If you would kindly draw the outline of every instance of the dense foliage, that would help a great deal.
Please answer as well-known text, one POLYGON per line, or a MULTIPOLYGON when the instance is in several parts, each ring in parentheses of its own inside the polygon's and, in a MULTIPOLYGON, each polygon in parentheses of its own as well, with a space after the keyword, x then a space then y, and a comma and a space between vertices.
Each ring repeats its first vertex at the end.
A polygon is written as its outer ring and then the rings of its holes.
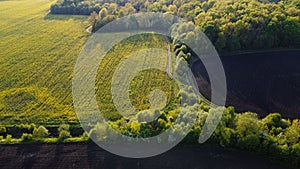
POLYGON ((222 1, 216 0, 204 0, 200 1, 196 0, 189 1, 179 0, 157 0, 149 2, 144 0, 140 1, 136 0, 123 1, 113 0, 96 0, 92 1, 82 0, 62 0, 52 6, 51 9, 52 13, 79 14, 91 14, 90 20, 95 30, 116 18, 139 12, 160 12, 172 14, 185 18, 190 21, 194 22, 210 39, 217 48, 219 52, 230 52, 240 50, 247 50, 268 49, 281 47, 284 48, 300 48, 300 4, 299 0, 227 0, 222 1), (80 13, 80 9, 85 11, 80 13))

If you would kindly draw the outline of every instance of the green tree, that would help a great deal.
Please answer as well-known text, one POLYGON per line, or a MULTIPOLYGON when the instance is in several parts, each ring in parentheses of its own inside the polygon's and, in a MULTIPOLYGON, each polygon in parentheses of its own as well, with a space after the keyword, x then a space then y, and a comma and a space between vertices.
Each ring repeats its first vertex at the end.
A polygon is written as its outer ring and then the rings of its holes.
POLYGON ((138 136, 140 132, 141 124, 139 122, 135 121, 133 121, 132 123, 131 121, 130 127, 130 131, 134 136, 138 136))
POLYGON ((275 135, 279 134, 282 130, 286 128, 290 125, 288 121, 282 119, 281 115, 278 113, 271 113, 263 119, 262 120, 262 124, 264 128, 264 132, 265 131, 270 134, 275 135))
POLYGON ((298 143, 300 140, 300 122, 299 120, 295 120, 291 123, 293 124, 288 128, 286 130, 284 134, 286 138, 286 141, 291 145, 298 143))
POLYGON ((101 19, 105 18, 108 14, 108 10, 106 8, 102 8, 100 12, 99 13, 99 18, 101 19))
POLYGON ((292 145, 296 143, 298 143, 300 135, 296 130, 292 128, 288 128, 285 133, 286 141, 287 142, 292 145))
POLYGON ((254 113, 250 112, 246 112, 246 113, 241 114, 236 117, 237 118, 236 125, 237 132, 243 137, 247 136, 248 135, 257 135, 260 131, 260 129, 261 125, 259 120, 258 119, 258 115, 254 113))
POLYGON ((96 23, 97 23, 99 19, 99 16, 94 10, 89 17, 88 19, 89 23, 92 27, 92 30, 95 30, 96 28, 96 23))
POLYGON ((213 136, 218 140, 215 141, 217 141, 223 146, 227 146, 231 144, 231 142, 232 136, 236 134, 236 132, 234 129, 235 112, 233 107, 229 107, 225 109, 222 115, 222 117, 220 121, 216 130, 215 131, 213 136))
POLYGON ((270 129, 272 128, 270 127, 280 127, 282 124, 282 118, 280 114, 278 113, 272 113, 268 115, 262 120, 263 125, 267 126, 269 130, 270 129))

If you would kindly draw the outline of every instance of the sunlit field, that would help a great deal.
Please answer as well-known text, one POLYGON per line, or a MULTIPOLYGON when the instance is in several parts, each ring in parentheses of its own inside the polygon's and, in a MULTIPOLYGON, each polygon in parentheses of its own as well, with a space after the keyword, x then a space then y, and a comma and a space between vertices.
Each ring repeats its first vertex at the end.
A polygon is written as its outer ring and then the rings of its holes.
POLYGON ((0 120, 0 124, 31 123, 53 123, 61 121, 76 121, 76 116, 72 107, 72 98, 71 94, 72 74, 76 59, 89 34, 85 29, 87 25, 87 17, 83 16, 49 15, 49 7, 55 1, 43 0, 22 0, 18 1, 0 1, 0 68, 0 111, 1 115, 0 120))
MULTIPOLYGON (((57 124, 61 122, 78 122, 73 108, 71 90, 73 71, 77 57, 90 34, 85 30, 88 25, 87 16, 55 15, 48 14, 49 7, 53 2, 43 0, 35 1, 25 0, 23 1, 2 1, 0 7, 1 13, 1 42, 0 61, 1 67, 0 78, 2 79, 0 83, 0 107, 1 115, 0 119, 2 124, 34 123, 37 124, 57 124)), ((112 49, 105 58, 100 66, 97 78, 97 90, 98 98, 103 101, 99 103, 100 108, 107 117, 113 120, 120 118, 116 110, 113 105, 110 92, 111 79, 116 68, 122 59, 135 51, 150 47, 155 48, 167 49, 166 42, 163 36, 152 35, 136 36, 124 41, 112 49)), ((137 76, 132 83, 132 89, 130 94, 133 104, 141 110, 148 109, 150 104, 148 100, 148 96, 151 90, 162 87, 164 91, 168 92, 172 91, 172 82, 165 72, 157 71, 152 72, 146 70, 137 76)), ((169 102, 172 93, 167 93, 169 102)))
MULTIPOLYGON (((170 78, 166 72, 167 54, 162 51, 167 51, 166 39, 161 35, 153 34, 143 34, 134 36, 122 41, 113 47, 102 60, 97 73, 96 82, 96 91, 99 107, 102 113, 108 118, 112 120, 118 119, 121 117, 114 105, 111 89, 113 79, 118 79, 119 82, 125 82, 128 77, 128 74, 135 74, 132 69, 140 62, 148 68, 144 70, 135 75, 135 76, 130 83, 129 90, 129 95, 130 101, 134 107, 140 111, 150 109, 149 95, 151 91, 158 89, 164 91, 167 97, 167 101, 166 103, 172 110, 174 105, 169 105, 170 101, 174 101, 178 91, 175 84, 175 81, 170 78), (132 58, 134 62, 123 69, 124 71, 118 75, 114 74, 119 71, 118 66, 128 58, 132 58), (164 70, 155 69, 151 68, 151 64, 161 65, 158 66, 164 70), (162 49, 156 52, 151 51, 145 52, 142 50, 149 49, 162 49)), ((117 88, 121 88, 121 84, 119 84, 117 88)), ((176 61, 174 57, 172 61, 176 61)), ((118 100, 114 100, 115 101, 119 102, 118 100)))

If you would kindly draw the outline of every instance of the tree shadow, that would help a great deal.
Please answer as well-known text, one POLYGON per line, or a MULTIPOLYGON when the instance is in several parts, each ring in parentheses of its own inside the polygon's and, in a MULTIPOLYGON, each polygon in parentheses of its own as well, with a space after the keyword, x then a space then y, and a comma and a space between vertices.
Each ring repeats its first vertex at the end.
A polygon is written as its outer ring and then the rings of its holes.
POLYGON ((44 18, 44 20, 64 20, 62 21, 69 20, 83 20, 88 18, 88 16, 84 15, 68 15, 58 14, 54 14, 48 13, 44 18))
POLYGON ((94 143, 88 143, 87 148, 87 157, 89 168, 93 168, 110 169, 114 168, 115 169, 139 169, 141 168, 141 164, 139 159, 135 159, 122 157, 111 153, 101 148, 97 145, 94 143))
POLYGON ((40 152, 41 148, 40 146, 33 146, 29 148, 23 147, 24 146, 19 146, 17 151, 17 155, 18 157, 22 157, 22 165, 24 169, 31 168, 33 168, 36 163, 38 163, 38 161, 37 157, 40 152))

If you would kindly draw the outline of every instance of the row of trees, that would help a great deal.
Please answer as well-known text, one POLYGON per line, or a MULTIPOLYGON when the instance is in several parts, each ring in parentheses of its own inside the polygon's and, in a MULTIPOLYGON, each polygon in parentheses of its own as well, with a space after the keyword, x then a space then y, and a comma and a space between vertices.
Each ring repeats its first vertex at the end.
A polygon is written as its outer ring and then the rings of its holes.
POLYGON ((259 119, 257 114, 251 112, 247 112, 242 114, 236 114, 233 108, 229 107, 225 112, 221 121, 211 140, 212 142, 216 142, 225 147, 232 147, 236 148, 243 149, 265 155, 269 157, 273 157, 273 159, 285 161, 295 167, 300 165, 300 121, 297 119, 292 121, 288 120, 282 119, 280 113, 274 113, 270 114, 263 119, 259 119))
MULTIPOLYGON (((209 144, 217 144, 223 147, 234 148, 251 151, 271 158, 274 160, 281 160, 295 167, 300 166, 300 119, 290 120, 283 119, 279 113, 273 113, 261 119, 260 120, 257 114, 250 112, 239 114, 235 112, 233 107, 228 107, 224 112, 221 120, 217 128, 211 137, 207 142, 209 144)), ((147 123, 136 120, 131 120, 123 118, 114 122, 110 122, 111 127, 120 133, 127 136, 141 138, 145 138, 155 136, 162 132, 163 132, 172 127, 174 133, 165 138, 158 139, 158 143, 162 142, 167 143, 171 143, 178 138, 175 132, 183 135, 187 134, 184 131, 188 124, 182 123, 172 126, 176 118, 178 118, 179 110, 173 110, 168 113, 164 112, 160 112, 159 118, 151 122, 147 123)), ((209 113, 207 105, 201 102, 196 123, 183 141, 183 143, 194 144, 198 144, 198 139, 204 123, 209 113)), ((104 124, 97 124, 95 128, 91 130, 91 137, 100 141, 110 140, 107 142, 111 143, 114 141, 119 141, 122 139, 109 140, 108 137, 112 137, 109 129, 104 124)), ((190 116, 190 111, 184 112, 184 116, 190 116)), ((218 109, 214 109, 213 111, 218 111, 218 109)), ((134 138, 132 142, 134 145, 134 138)))
MULTIPOLYGON (((240 1, 208 1, 209 6, 192 19, 198 27, 207 35, 219 51, 230 51, 256 49, 265 49, 283 47, 291 48, 300 46, 300 13, 299 2, 291 0, 283 1, 269 1, 244 0, 240 1)), ((191 16, 187 14, 186 17, 193 17, 191 16)))
POLYGON ((50 9, 52 14, 67 14, 88 15, 94 11, 99 12, 101 8, 101 6, 99 5, 94 5, 96 4, 89 2, 91 1, 77 0, 58 0, 56 4, 52 5, 50 9))
POLYGON ((82 141, 80 142, 89 140, 88 139, 88 135, 84 132, 81 137, 72 137, 70 133, 70 126, 67 124, 61 124, 57 129, 58 136, 56 137, 50 136, 50 133, 48 129, 42 125, 38 126, 38 127, 34 124, 26 125, 28 124, 22 124, 15 127, 20 131, 13 131, 16 132, 20 132, 18 133, 10 133, 5 126, 1 126, 0 129, 0 143, 3 144, 16 144, 21 143, 44 142, 48 143, 63 142, 71 142, 76 141, 74 142, 82 141), (16 135, 21 134, 21 137, 15 137, 14 138, 12 134, 16 135), (19 133, 22 132, 24 133, 19 133))
MULTIPOLYGON (((300 119, 290 120, 283 119, 279 113, 273 113, 261 119, 255 113, 247 112, 240 114, 236 113, 233 107, 227 107, 224 112, 217 128, 207 143, 219 144, 220 146, 233 148, 244 149, 284 161, 296 167, 300 165, 300 119)), ((126 136, 144 138, 154 136, 168 129, 172 126, 173 130, 179 133, 185 129, 188 124, 184 122, 173 126, 174 121, 179 117, 179 108, 168 112, 156 110, 153 115, 160 114, 158 118, 151 122, 140 122, 140 119, 144 119, 144 115, 151 115, 151 112, 143 112, 137 114, 136 119, 130 119, 122 118, 113 122, 109 122, 110 126, 118 132, 126 136)), ((0 127, 0 142, 3 144, 30 143, 31 142, 49 142, 53 143, 60 142, 84 142, 89 141, 89 137, 96 138, 99 140, 105 140, 109 135, 107 126, 99 123, 87 133, 85 132, 79 137, 72 137, 70 134, 69 125, 65 124, 60 125, 58 129, 59 134, 58 138, 50 138, 48 129, 43 126, 27 125, 23 125, 31 132, 23 133, 22 138, 14 138, 9 134, 4 134, 7 132, 5 127, 0 127)), ((184 140, 185 143, 196 144, 204 123, 210 111, 218 111, 218 109, 211 109, 201 101, 189 107, 189 109, 198 111, 196 123, 190 132, 184 140)), ((190 110, 184 110, 182 118, 193 117, 190 110)), ((168 142, 176 141, 176 135, 171 134, 166 138, 168 142)), ((192 96, 182 94, 187 99, 192 96)), ((181 133, 184 135, 187 133, 181 133)))
POLYGON ((126 1, 110 0, 106 1, 100 0, 92 0, 94 1, 86 0, 59 0, 58 2, 53 5, 52 5, 50 9, 52 14, 72 14, 89 15, 94 11, 98 13, 101 9, 105 9, 110 12, 110 14, 116 15, 119 16, 123 16, 127 15, 131 13, 135 13, 139 7, 137 6, 140 6, 133 1, 130 1, 132 0, 126 1), (136 4, 135 6, 133 5, 136 4))

